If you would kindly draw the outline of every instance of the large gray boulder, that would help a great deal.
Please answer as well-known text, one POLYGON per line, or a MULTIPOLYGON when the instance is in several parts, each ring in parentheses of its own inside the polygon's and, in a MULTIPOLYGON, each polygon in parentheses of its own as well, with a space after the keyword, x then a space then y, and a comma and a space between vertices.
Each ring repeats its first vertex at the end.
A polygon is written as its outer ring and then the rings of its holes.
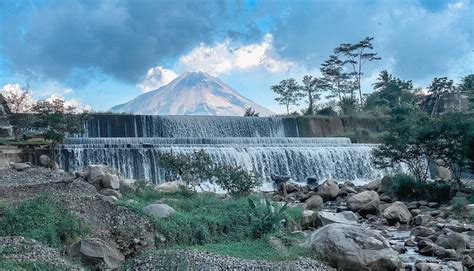
POLYGON ((162 218, 166 218, 170 216, 176 212, 173 208, 166 204, 158 203, 160 204, 153 204, 146 206, 143 210, 147 213, 151 215, 156 216, 162 218))
POLYGON ((93 184, 99 184, 101 183, 106 172, 106 166, 102 165, 88 165, 86 169, 86 174, 88 182, 92 183, 93 184))
POLYGON ((26 163, 12 163, 10 164, 11 168, 12 168, 19 171, 22 171, 26 169, 31 168, 30 164, 26 163))
POLYGON ((390 224, 394 224, 397 222, 405 224, 409 224, 413 218, 411 213, 410 211, 404 203, 399 201, 396 201, 383 211, 383 216, 390 224))
POLYGON ((347 200, 347 206, 351 211, 359 213, 364 216, 368 214, 374 214, 376 213, 380 203, 380 199, 378 193, 374 191, 366 191, 350 196, 347 200))
POLYGON ((310 237, 309 244, 311 251, 322 259, 327 261, 332 267, 344 270, 369 270, 373 271, 382 270, 398 270, 400 263, 398 257, 398 253, 393 250, 386 239, 376 232, 359 226, 335 223, 323 227, 315 231, 310 237))
POLYGON ((323 198, 319 195, 314 195, 305 201, 306 207, 308 209, 322 209, 324 206, 323 198))
POLYGON ((102 260, 106 264, 108 268, 114 270, 118 269, 125 260, 124 255, 116 248, 110 245, 99 239, 89 239, 81 240, 76 246, 80 254, 86 261, 91 258, 91 260, 102 260))
POLYGON ((325 211, 321 211, 317 213, 316 220, 315 219, 317 226, 321 227, 334 223, 340 223, 345 224, 356 225, 358 220, 358 219, 357 215, 350 211, 346 211, 338 213, 327 212, 325 211))
POLYGON ((325 200, 332 200, 336 198, 339 194, 340 190, 338 184, 334 181, 330 180, 326 180, 325 182, 318 187, 318 194, 325 200))
POLYGON ((103 175, 102 181, 102 183, 101 181, 103 187, 118 190, 120 187, 120 177, 114 174, 106 173, 103 175))

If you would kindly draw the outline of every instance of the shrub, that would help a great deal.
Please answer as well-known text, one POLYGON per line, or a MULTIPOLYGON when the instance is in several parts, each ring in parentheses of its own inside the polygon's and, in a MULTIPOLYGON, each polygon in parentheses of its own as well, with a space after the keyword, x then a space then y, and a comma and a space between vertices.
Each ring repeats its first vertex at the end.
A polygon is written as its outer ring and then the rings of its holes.
POLYGON ((270 233, 275 232, 282 229, 286 222, 288 217, 285 212, 288 208, 288 204, 281 206, 276 206, 269 201, 268 199, 262 198, 256 200, 249 198, 248 202, 252 212, 253 225, 252 228, 253 238, 259 238, 264 235, 270 233))
POLYGON ((60 247, 61 245, 68 244, 79 238, 87 235, 90 231, 90 226, 81 219, 75 216, 63 207, 54 202, 47 197, 41 196, 25 202, 21 203, 16 207, 7 209, 4 216, 0 218, 0 235, 5 236, 21 236, 34 239, 40 242, 53 247, 60 247))
POLYGON ((450 186, 447 184, 428 182, 417 181, 415 178, 410 175, 404 174, 398 174, 393 177, 393 184, 391 188, 391 192, 401 200, 424 200, 440 202, 445 202, 449 200, 450 194, 450 186))
POLYGON ((219 167, 215 170, 214 174, 216 178, 216 183, 220 185, 224 190, 228 191, 228 193, 234 196, 245 196, 250 195, 253 189, 260 186, 262 182, 258 173, 254 171, 248 172, 239 166, 224 165, 219 167))

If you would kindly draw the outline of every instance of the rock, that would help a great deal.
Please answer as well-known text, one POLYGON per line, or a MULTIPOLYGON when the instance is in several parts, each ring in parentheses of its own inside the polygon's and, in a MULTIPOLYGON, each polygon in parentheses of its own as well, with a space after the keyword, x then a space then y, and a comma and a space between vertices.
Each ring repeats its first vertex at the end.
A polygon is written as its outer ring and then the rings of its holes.
POLYGON ((319 211, 317 215, 315 220, 316 224, 318 227, 322 227, 333 223, 338 223, 356 225, 358 220, 358 218, 353 212, 349 211, 339 213, 335 213, 323 211, 319 211))
POLYGON ((315 219, 317 215, 318 214, 314 211, 310 210, 303 210, 302 214, 301 223, 302 229, 304 230, 315 227, 315 219))
POLYGON ((106 166, 102 165, 90 165, 86 167, 87 177, 88 182, 95 184, 99 183, 100 184, 101 183, 106 171, 106 166))
POLYGON ((299 190, 299 186, 298 185, 294 183, 288 182, 289 183, 285 183, 285 186, 287 193, 291 193, 296 192, 299 190))
POLYGON ((435 243, 430 240, 421 240, 417 245, 419 249, 418 251, 421 255, 428 256, 434 256, 436 251, 444 250, 445 249, 440 246, 436 245, 435 243))
POLYGON ((389 194, 393 185, 393 178, 388 176, 386 176, 382 178, 379 185, 378 192, 386 194, 389 194))
POLYGON ((284 244, 281 239, 271 236, 268 241, 269 245, 275 249, 276 250, 282 252, 288 252, 288 249, 284 244))
POLYGON ((436 233, 433 229, 422 226, 419 226, 412 229, 411 234, 413 236, 423 237, 427 237, 431 235, 435 235, 436 233))
POLYGON ((400 202, 401 201, 397 201, 383 211, 383 217, 390 223, 388 224, 393 224, 397 222, 405 224, 409 224, 410 222, 413 218, 410 212, 404 203, 400 202))
POLYGON ((381 202, 392 203, 393 201, 393 200, 390 196, 386 195, 382 195, 381 197, 380 195, 380 200, 381 202))
POLYGON ((366 186, 366 187, 368 190, 372 190, 377 191, 379 189, 381 182, 381 180, 375 180, 371 182, 369 182, 366 186))
POLYGON ((350 196, 347 200, 347 205, 350 210, 358 213, 364 216, 368 214, 375 214, 380 203, 380 201, 378 193, 374 191, 366 191, 350 196))
POLYGON ((42 154, 39 158, 40 165, 47 168, 51 168, 54 164, 54 163, 49 156, 42 154))
POLYGON ((393 246, 393 249, 397 252, 401 254, 405 253, 406 251, 407 253, 407 249, 404 245, 398 244, 397 244, 393 246))
POLYGON ((80 255, 87 261, 88 257, 96 260, 98 259, 103 261, 110 269, 118 269, 125 260, 124 255, 117 249, 111 246, 103 241, 99 239, 86 239, 82 240, 77 244, 80 255))
POLYGON ((308 210, 309 209, 317 209, 319 210, 323 208, 324 207, 324 203, 322 197, 318 195, 314 195, 305 201, 308 210))
POLYGON ((344 185, 340 188, 340 193, 338 194, 342 196, 345 197, 349 195, 356 194, 357 192, 354 188, 349 186, 344 185))
POLYGON ((319 180, 315 177, 308 177, 306 180, 307 185, 313 186, 317 186, 319 182, 319 180))
POLYGON ((457 254, 455 250, 453 249, 439 249, 435 251, 434 252, 434 256, 435 256, 440 259, 445 260, 456 260, 457 258, 457 254))
POLYGON ((414 219, 414 221, 415 225, 420 226, 424 225, 428 222, 430 221, 431 217, 430 215, 417 215, 414 219))
POLYGON ((26 169, 31 168, 30 164, 26 163, 12 163, 10 164, 13 169, 20 171, 22 171, 26 169))
POLYGON ((443 266, 439 264, 435 263, 419 262, 415 264, 415 267, 417 271, 441 271, 443 270, 443 266))
POLYGON ((470 268, 471 271, 473 266, 474 268, 474 262, 472 258, 468 255, 463 255, 462 258, 462 264, 467 267, 470 268))
POLYGON ((176 193, 185 190, 186 186, 186 183, 182 181, 173 181, 171 182, 166 182, 162 183, 157 186, 156 186, 155 190, 162 192, 169 193, 176 193))
POLYGON ((113 189, 107 188, 100 190, 100 193, 106 196, 109 196, 114 197, 118 199, 122 198, 122 194, 118 191, 113 189))
POLYGON ((413 217, 414 216, 419 216, 417 215, 421 214, 421 210, 419 209, 411 209, 410 211, 413 217))
POLYGON ((443 247, 447 249, 464 250, 468 247, 469 240, 469 236, 464 235, 464 234, 453 232, 448 232, 447 234, 441 235, 437 237, 436 244, 443 247))
POLYGON ((370 270, 374 271, 381 270, 398 270, 400 263, 398 259, 398 255, 390 246, 387 240, 375 231, 358 226, 335 223, 323 227, 315 231, 311 236, 309 241, 309 245, 313 253, 325 260, 333 267, 345 270, 370 270))
POLYGON ((435 202, 428 202, 427 206, 430 208, 438 208, 439 207, 439 203, 435 202))
POLYGON ((289 176, 283 176, 271 174, 271 179, 274 183, 278 184, 283 183, 285 183, 289 181, 291 177, 289 176))
POLYGON ((153 204, 146 206, 143 210, 147 213, 154 216, 157 216, 161 218, 166 218, 170 216, 176 212, 173 208, 166 204, 153 204))
POLYGON ((118 176, 114 174, 107 173, 103 175, 102 182, 101 182, 103 187, 107 188, 114 189, 118 190, 120 187, 120 180, 118 176))
POLYGON ((318 194, 325 200, 334 200, 338 195, 340 191, 339 187, 336 182, 335 182, 331 180, 326 180, 324 183, 319 186, 318 190, 318 194))
POLYGON ((121 193, 132 193, 136 191, 135 180, 131 179, 120 179, 119 184, 120 188, 119 189, 121 193))

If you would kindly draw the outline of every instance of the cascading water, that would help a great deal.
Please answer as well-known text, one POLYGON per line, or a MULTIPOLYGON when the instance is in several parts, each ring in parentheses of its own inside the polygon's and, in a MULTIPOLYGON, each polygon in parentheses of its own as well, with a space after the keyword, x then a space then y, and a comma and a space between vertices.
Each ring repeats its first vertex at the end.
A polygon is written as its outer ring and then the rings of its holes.
POLYGON ((348 138, 307 138, 298 137, 300 128, 295 118, 259 118, 237 117, 187 116, 96 115, 86 123, 86 131, 83 137, 68 138, 61 148, 60 163, 63 168, 68 171, 80 170, 91 164, 106 164, 116 169, 128 178, 159 183, 172 178, 169 173, 158 167, 159 156, 164 152, 190 153, 202 149, 208 153, 216 164, 225 164, 238 165, 248 170, 255 170, 268 180, 271 174, 288 175, 297 181, 303 181, 310 176, 316 177, 321 180, 329 178, 341 181, 360 181, 373 179, 382 176, 383 172, 375 168, 371 161, 371 151, 375 145, 371 144, 352 144, 348 138))

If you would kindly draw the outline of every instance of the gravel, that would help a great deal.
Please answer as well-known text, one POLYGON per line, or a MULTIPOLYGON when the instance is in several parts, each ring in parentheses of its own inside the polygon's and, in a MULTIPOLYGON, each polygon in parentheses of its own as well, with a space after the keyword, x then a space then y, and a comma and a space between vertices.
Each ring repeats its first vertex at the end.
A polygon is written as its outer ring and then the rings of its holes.
POLYGON ((81 268, 71 263, 61 256, 59 252, 52 248, 45 246, 34 240, 21 237, 0 237, 0 252, 1 258, 19 262, 41 262, 55 267, 61 270, 84 270, 81 268))
POLYGON ((320 262, 313 259, 306 258, 293 261, 277 261, 255 260, 248 260, 214 254, 214 253, 190 250, 177 250, 173 251, 159 250, 136 258, 127 270, 204 270, 208 271, 227 270, 250 270, 254 271, 273 270, 277 271, 304 270, 320 271, 327 270, 333 270, 320 262))

